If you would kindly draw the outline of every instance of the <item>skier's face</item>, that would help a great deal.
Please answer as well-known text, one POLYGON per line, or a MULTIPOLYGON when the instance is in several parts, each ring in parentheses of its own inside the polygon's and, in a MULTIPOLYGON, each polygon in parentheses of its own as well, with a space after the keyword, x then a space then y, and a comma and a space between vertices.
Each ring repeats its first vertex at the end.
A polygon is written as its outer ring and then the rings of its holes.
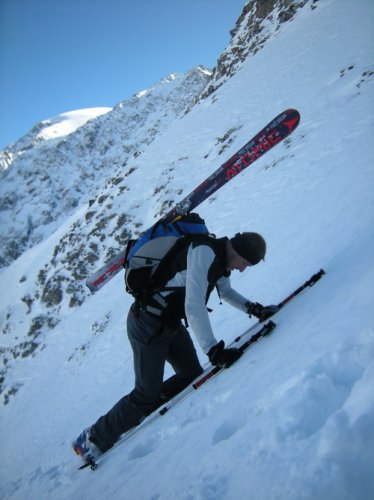
POLYGON ((251 265, 248 261, 236 252, 234 252, 229 258, 227 262, 226 270, 229 271, 238 270, 242 272, 248 267, 251 265))

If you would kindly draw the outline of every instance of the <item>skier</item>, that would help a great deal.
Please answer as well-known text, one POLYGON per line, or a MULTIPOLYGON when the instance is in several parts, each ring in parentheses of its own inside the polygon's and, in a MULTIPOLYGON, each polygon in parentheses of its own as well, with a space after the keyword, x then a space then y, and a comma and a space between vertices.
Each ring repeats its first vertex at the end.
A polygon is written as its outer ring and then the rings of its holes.
POLYGON ((149 414, 189 385, 203 371, 198 358, 191 338, 181 319, 185 317, 202 349, 207 355, 213 365, 228 368, 240 357, 241 353, 237 348, 225 348, 224 340, 217 342, 212 331, 206 306, 207 301, 212 290, 217 287, 220 297, 231 305, 248 314, 264 320, 278 311, 277 306, 265 306, 250 301, 231 288, 229 275, 234 270, 244 271, 248 266, 256 265, 265 258, 266 244, 262 236, 255 232, 239 233, 229 240, 227 237, 218 239, 205 237, 196 240, 174 257, 168 268, 166 277, 167 289, 143 300, 138 300, 131 306, 127 321, 127 333, 133 352, 135 376, 135 388, 127 395, 120 399, 108 413, 98 419, 96 423, 82 432, 73 444, 74 451, 86 461, 91 457, 95 459, 113 446, 122 434, 138 424, 149 414), (163 382, 164 367, 167 360, 175 371, 173 376, 163 382))

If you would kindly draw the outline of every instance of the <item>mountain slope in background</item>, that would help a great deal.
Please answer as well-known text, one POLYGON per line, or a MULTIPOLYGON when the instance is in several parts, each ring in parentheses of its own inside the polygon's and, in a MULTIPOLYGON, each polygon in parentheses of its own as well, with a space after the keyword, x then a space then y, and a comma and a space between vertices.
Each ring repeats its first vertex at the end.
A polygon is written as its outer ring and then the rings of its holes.
POLYGON ((91 199, 95 199, 103 184, 103 179, 115 177, 126 169, 126 164, 136 156, 176 119, 182 116, 209 81, 211 73, 203 67, 196 67, 186 74, 171 74, 150 88, 133 96, 130 100, 121 102, 115 108, 71 112, 40 123, 18 142, 1 152, 0 159, 1 174, 0 221, 2 226, 0 266, 8 265, 24 251, 41 241, 54 232, 65 218, 73 213, 77 207, 91 199), (87 123, 89 117, 93 118, 87 123))
MULTIPOLYGON (((2 289, 8 292, 1 297, 6 402, 1 411, 2 468, 0 493, 6 499, 94 498, 169 499, 288 499, 369 500, 374 496, 373 468, 374 464, 374 331, 372 323, 373 281, 373 133, 373 3, 348 1, 326 0, 304 2, 289 20, 278 27, 279 2, 263 20, 270 34, 260 51, 248 53, 222 85, 177 119, 169 120, 167 127, 100 188, 94 202, 80 205, 37 245, 26 251, 1 273, 2 289), (272 335, 254 346, 239 362, 111 454, 98 472, 76 470, 79 463, 70 450, 70 441, 133 387, 131 350, 124 331, 124 320, 131 298, 123 293, 122 275, 116 277, 96 295, 88 295, 83 286, 84 275, 101 263, 131 235, 146 227, 222 163, 275 115, 290 106, 299 109, 303 121, 293 135, 204 203, 198 210, 218 236, 249 230, 261 232, 269 243, 266 262, 242 274, 232 273, 233 286, 250 300, 275 304, 323 266, 327 276, 276 315, 277 326, 272 335), (21 346, 29 342, 30 354, 26 355, 21 346)), ((217 338, 229 342, 254 321, 213 298, 211 320, 217 338)), ((244 30, 252 11, 246 8, 238 29, 244 30)), ((197 347, 202 363, 207 359, 197 347)))

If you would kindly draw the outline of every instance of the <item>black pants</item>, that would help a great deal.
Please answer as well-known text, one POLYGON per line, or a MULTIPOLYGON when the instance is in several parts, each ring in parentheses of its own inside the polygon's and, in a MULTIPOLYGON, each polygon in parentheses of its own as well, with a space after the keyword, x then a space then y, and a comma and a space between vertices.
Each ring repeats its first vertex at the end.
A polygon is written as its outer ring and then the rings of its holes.
POLYGON ((179 322, 164 322, 146 312, 141 311, 135 312, 134 305, 129 312, 127 322, 127 333, 133 352, 135 379, 135 387, 132 392, 125 396, 105 415, 101 417, 91 428, 91 438, 103 453, 111 448, 121 435, 138 424, 161 404, 177 394, 193 381, 202 371, 193 343, 186 328, 179 322), (174 368, 175 374, 164 382, 163 377, 166 360, 174 368))

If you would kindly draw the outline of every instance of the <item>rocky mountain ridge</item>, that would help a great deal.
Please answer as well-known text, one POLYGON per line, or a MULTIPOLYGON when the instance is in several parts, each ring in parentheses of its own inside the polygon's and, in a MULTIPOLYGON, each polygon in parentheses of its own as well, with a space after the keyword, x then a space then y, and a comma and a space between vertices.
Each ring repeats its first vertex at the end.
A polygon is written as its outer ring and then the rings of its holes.
POLYGON ((1 186, 0 191, 0 223, 3 229, 1 237, 0 267, 8 265, 26 250, 41 241, 59 227, 64 218, 72 214, 78 207, 99 195, 106 178, 115 178, 118 172, 126 172, 126 164, 141 154, 143 150, 175 120, 184 114, 209 81, 212 73, 199 65, 185 74, 172 74, 158 82, 151 88, 135 94, 131 99, 119 103, 112 110, 89 121, 70 134, 46 140, 42 132, 50 126, 50 119, 37 125, 24 137, 0 153, 1 186))
POLYGON ((279 0, 252 0, 246 3, 241 14, 238 19, 234 28, 230 31, 231 37, 230 43, 224 52, 219 57, 210 83, 204 90, 200 98, 205 99, 230 78, 239 70, 241 65, 247 57, 254 56, 257 52, 263 48, 269 38, 276 35, 282 24, 293 19, 297 11, 302 8, 308 3, 311 10, 316 8, 318 0, 279 0))

